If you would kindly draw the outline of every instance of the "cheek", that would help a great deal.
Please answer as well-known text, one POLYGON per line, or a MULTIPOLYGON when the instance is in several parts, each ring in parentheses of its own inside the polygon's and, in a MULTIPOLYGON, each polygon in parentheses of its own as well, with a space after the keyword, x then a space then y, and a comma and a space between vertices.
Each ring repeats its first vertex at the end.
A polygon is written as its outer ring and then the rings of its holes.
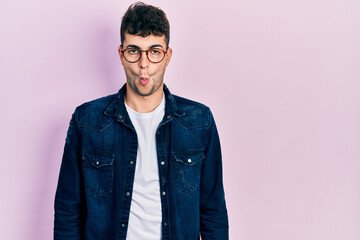
POLYGON ((160 65, 161 64, 157 65, 153 68, 151 70, 153 71, 149 71, 153 73, 153 75, 158 75, 156 76, 161 75, 164 73, 165 69, 165 65, 162 64, 160 65))
POLYGON ((136 72, 134 67, 133 66, 129 66, 125 64, 124 66, 123 64, 125 72, 129 75, 135 75, 136 72))

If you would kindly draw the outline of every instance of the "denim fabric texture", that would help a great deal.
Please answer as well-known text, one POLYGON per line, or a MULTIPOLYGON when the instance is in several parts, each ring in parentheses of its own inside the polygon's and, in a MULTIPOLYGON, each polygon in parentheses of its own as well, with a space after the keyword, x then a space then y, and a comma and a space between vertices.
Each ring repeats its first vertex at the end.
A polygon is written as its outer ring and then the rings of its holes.
MULTIPOLYGON (((72 117, 67 134, 55 199, 54 240, 99 240, 126 239, 127 230, 134 178, 138 145, 136 132, 130 120, 124 104, 124 96, 126 89, 125 84, 117 94, 112 95, 89 102, 77 107, 72 117)), ((190 100, 172 95, 164 84, 164 91, 166 100, 165 115, 157 130, 156 137, 156 146, 158 161, 162 215, 162 240, 195 240, 201 238, 205 240, 228 240, 228 219, 223 187, 221 150, 217 129, 210 109, 204 105, 190 100)))

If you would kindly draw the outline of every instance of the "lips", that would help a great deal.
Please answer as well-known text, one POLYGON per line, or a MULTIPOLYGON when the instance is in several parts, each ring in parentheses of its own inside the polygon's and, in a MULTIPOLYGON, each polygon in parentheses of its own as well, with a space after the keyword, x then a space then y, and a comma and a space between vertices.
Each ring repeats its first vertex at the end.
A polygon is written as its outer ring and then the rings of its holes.
POLYGON ((149 78, 141 77, 140 80, 140 84, 144 86, 149 82, 149 78))

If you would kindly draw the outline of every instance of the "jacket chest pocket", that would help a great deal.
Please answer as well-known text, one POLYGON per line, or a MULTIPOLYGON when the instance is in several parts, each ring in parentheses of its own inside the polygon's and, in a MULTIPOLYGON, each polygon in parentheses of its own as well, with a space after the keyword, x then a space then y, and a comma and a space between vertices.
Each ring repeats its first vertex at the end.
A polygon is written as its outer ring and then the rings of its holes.
POLYGON ((113 176, 114 166, 113 168, 114 155, 105 154, 90 152, 84 152, 82 156, 82 170, 84 181, 85 192, 95 196, 111 193, 113 186, 113 176))
POLYGON ((173 153, 175 161, 175 190, 185 193, 190 193, 198 189, 200 184, 201 168, 202 159, 205 157, 204 153, 201 151, 193 151, 195 152, 173 153))

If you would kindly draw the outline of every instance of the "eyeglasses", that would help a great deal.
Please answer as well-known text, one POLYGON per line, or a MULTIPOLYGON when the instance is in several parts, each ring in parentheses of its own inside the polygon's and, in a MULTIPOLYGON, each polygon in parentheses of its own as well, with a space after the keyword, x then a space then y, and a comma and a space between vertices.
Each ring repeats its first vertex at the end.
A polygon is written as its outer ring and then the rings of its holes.
POLYGON ((147 57, 149 61, 153 63, 157 63, 161 62, 164 58, 167 51, 165 51, 159 48, 152 48, 148 50, 141 50, 137 48, 127 48, 123 50, 121 50, 121 51, 126 61, 131 62, 129 63, 134 63, 140 60, 141 56, 142 56, 142 52, 145 52, 147 57))

